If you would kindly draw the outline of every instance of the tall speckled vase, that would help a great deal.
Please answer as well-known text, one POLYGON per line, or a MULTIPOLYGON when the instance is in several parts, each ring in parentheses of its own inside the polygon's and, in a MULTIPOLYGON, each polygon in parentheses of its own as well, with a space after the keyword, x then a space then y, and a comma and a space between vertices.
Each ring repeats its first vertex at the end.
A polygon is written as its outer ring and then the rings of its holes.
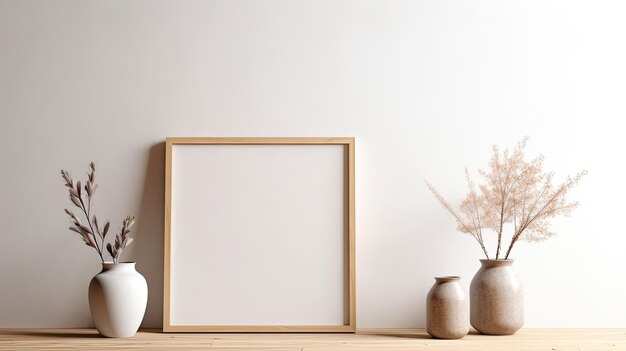
POLYGON ((482 334, 495 335, 512 335, 523 326, 524 320, 523 312, 524 294, 523 286, 513 268, 513 260, 493 260, 481 259, 481 267, 472 280, 470 287, 470 302, 471 308, 470 317, 471 325, 482 334))
POLYGON ((436 282, 430 290, 427 296, 427 331, 433 338, 450 339, 457 339, 461 338, 467 334, 469 330, 469 316, 468 297, 460 282, 459 276, 448 276, 446 277, 435 277, 436 282))

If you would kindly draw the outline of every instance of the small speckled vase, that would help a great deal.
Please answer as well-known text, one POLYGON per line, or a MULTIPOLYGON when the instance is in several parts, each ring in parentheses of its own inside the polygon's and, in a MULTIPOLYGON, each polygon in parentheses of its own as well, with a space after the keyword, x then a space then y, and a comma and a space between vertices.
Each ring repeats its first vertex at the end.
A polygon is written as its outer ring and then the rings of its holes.
POLYGON ((471 324, 476 330, 483 334, 494 335, 512 335, 523 326, 524 318, 523 313, 524 293, 523 286, 512 267, 514 260, 493 260, 481 259, 481 267, 473 278, 470 286, 471 324))
POLYGON ((435 277, 436 282, 430 290, 427 296, 427 331, 433 338, 448 339, 457 339, 461 338, 467 334, 469 330, 469 316, 468 297, 460 282, 459 276, 448 276, 446 277, 435 277))

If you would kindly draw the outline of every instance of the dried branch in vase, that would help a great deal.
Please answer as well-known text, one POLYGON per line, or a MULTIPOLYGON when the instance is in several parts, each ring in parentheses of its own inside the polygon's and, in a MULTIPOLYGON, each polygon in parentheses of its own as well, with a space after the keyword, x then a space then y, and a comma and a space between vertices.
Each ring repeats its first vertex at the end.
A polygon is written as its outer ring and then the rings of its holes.
MULTIPOLYGON (((102 228, 100 227, 96 216, 91 214, 93 196, 98 186, 95 182, 96 170, 95 163, 91 162, 89 165, 88 178, 83 187, 79 180, 75 183, 70 174, 66 170, 61 170, 61 174, 69 193, 69 198, 73 205, 79 209, 86 222, 86 226, 70 209, 65 209, 65 213, 69 216, 73 225, 69 227, 70 230, 79 234, 86 245, 95 249, 104 264, 104 255, 105 240, 111 223, 107 220, 102 228)), ((107 249, 112 257, 114 263, 118 263, 122 251, 134 240, 129 236, 130 228, 134 223, 134 217, 127 217, 124 221, 121 233, 116 236, 114 249, 109 249, 110 244, 107 245, 107 249)))
POLYGON ((524 137, 511 154, 507 148, 502 152, 494 144, 488 170, 478 170, 484 181, 477 189, 469 176, 469 171, 465 170, 469 190, 458 210, 451 206, 428 180, 427 185, 435 197, 453 216, 457 222, 458 230, 471 235, 480 245, 485 257, 489 258, 483 239, 483 229, 492 230, 497 236, 497 243, 495 259, 508 259, 515 244, 520 240, 535 242, 546 240, 556 234, 550 230, 550 219, 559 216, 567 216, 580 204, 566 199, 567 193, 578 184, 587 171, 581 171, 573 177, 567 177, 565 181, 557 186, 553 184, 554 173, 544 173, 542 168, 544 159, 541 155, 529 161, 524 160, 524 152, 529 137, 524 137), (511 240, 504 254, 503 250, 504 233, 507 225, 512 227, 511 240))
POLYGON ((107 244, 107 250, 112 257, 113 257, 114 263, 118 263, 120 255, 126 247, 132 243, 133 239, 129 237, 130 229, 134 223, 134 217, 128 216, 123 222, 123 226, 120 233, 116 237, 113 245, 110 243, 107 244))

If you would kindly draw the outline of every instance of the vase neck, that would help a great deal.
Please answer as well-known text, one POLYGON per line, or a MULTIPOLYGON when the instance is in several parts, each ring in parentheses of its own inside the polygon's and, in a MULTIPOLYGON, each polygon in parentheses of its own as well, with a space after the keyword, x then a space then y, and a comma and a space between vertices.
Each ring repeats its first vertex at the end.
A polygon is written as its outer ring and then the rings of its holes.
POLYGON ((435 277, 435 279, 437 283, 456 282, 460 281, 460 277, 458 276, 443 276, 439 277, 435 277))
POLYGON ((136 262, 124 262, 120 263, 104 262, 106 263, 102 263, 102 271, 135 271, 135 266, 136 262))
POLYGON ((482 259, 480 260, 482 267, 488 268, 501 267, 512 266, 514 262, 514 260, 510 259, 506 259, 502 260, 500 259, 496 260, 488 259, 482 259))

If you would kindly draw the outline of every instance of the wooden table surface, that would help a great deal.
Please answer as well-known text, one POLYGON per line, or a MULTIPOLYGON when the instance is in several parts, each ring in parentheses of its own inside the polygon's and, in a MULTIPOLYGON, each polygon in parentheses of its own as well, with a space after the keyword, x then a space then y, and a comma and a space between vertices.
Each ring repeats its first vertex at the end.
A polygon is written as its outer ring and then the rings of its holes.
POLYGON ((335 350, 358 351, 385 350, 415 350, 466 351, 515 350, 584 351, 593 350, 603 351, 626 350, 626 329, 524 329, 511 336, 488 336, 472 333, 459 340, 441 340, 431 339, 423 329, 369 329, 361 330, 355 334, 176 334, 165 334, 158 330, 142 330, 133 338, 110 339, 102 337, 94 329, 0 329, 0 350, 94 350, 218 350, 305 351, 330 351, 335 350))

